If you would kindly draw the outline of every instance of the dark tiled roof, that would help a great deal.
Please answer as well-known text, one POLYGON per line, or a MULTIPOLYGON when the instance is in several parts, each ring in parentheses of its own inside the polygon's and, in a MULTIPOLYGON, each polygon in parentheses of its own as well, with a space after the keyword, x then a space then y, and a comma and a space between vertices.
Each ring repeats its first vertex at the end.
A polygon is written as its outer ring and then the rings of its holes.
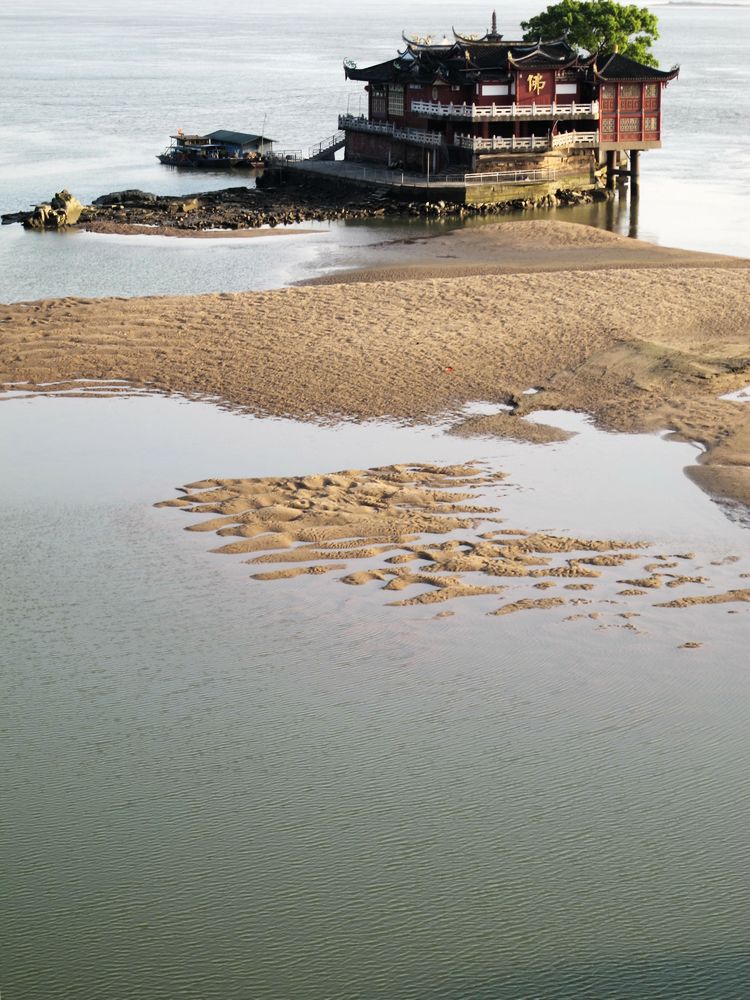
POLYGON ((516 41, 512 42, 501 41, 498 36, 498 40, 479 39, 475 41, 461 40, 449 45, 423 45, 411 42, 395 59, 360 69, 345 66, 345 73, 348 79, 369 81, 377 83, 398 82, 412 82, 431 83, 437 78, 452 83, 465 83, 489 76, 507 75, 510 71, 510 63, 514 62, 528 68, 560 68, 579 62, 576 53, 567 42, 561 40, 545 43, 516 41))
POLYGON ((513 59, 517 62, 526 59, 538 58, 550 62, 569 62, 578 57, 575 51, 565 42, 540 42, 534 44, 526 43, 515 43, 511 46, 510 53, 513 59))
POLYGON ((620 53, 615 53, 607 55, 598 56, 594 64, 594 72, 603 81, 630 81, 671 80, 677 77, 680 67, 675 67, 669 71, 665 71, 642 64, 620 53))
POLYGON ((344 64, 346 78, 354 80, 361 80, 381 83, 396 81, 398 77, 397 71, 395 65, 395 61, 392 59, 385 62, 373 65, 369 67, 361 69, 344 64))

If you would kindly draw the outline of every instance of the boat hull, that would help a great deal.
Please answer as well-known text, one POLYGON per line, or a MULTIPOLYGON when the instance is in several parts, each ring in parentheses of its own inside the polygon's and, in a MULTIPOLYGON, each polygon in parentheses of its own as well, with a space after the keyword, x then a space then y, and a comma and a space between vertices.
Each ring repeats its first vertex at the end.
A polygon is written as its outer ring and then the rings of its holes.
POLYGON ((252 172, 263 168, 263 161, 251 161, 241 158, 229 157, 220 159, 192 157, 188 157, 183 154, 176 155, 160 154, 157 159, 163 164, 183 169, 217 171, 239 170, 247 172, 252 172))

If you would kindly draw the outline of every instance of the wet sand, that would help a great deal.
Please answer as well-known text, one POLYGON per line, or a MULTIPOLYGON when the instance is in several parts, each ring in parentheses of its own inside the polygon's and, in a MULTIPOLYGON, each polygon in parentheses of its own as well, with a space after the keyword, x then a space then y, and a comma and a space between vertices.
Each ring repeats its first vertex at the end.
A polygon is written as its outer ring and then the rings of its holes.
POLYGON ((568 408, 592 413, 601 426, 625 432, 668 428, 708 449, 690 477, 711 493, 750 504, 750 406, 718 397, 750 383, 750 261, 655 248, 587 227, 564 223, 528 222, 470 228, 429 241, 430 275, 395 281, 372 280, 251 293, 132 299, 68 299, 0 306, 0 383, 120 378, 156 389, 217 398, 259 413, 308 419, 377 418, 430 421, 476 399, 511 403, 516 411, 491 431, 512 436, 510 422, 535 409, 568 408), (487 275, 449 276, 434 249, 444 243, 481 263, 515 255, 517 268, 534 259, 538 273, 506 273, 497 281, 487 275), (564 260, 577 270, 554 270, 564 260), (533 396, 522 395, 531 385, 542 390, 533 396))
POLYGON ((679 267, 750 267, 750 261, 740 258, 664 247, 579 224, 540 220, 520 221, 508 222, 482 222, 456 229, 379 243, 370 248, 371 261, 367 265, 310 280, 307 284, 356 283, 382 281, 423 280, 433 278, 515 274, 578 270, 588 271, 616 268, 679 267))
MULTIPOLYGON (((655 553, 647 541, 583 538, 504 526, 495 488, 506 475, 472 463, 449 466, 403 464, 306 476, 200 480, 181 488, 181 496, 156 503, 156 507, 179 508, 187 513, 212 516, 189 523, 186 530, 213 533, 228 541, 212 551, 226 556, 247 556, 251 580, 266 582, 335 572, 342 583, 355 587, 374 583, 389 593, 407 591, 409 595, 386 602, 395 607, 430 605, 466 597, 498 596, 498 606, 487 614, 503 616, 516 612, 612 604, 619 619, 638 618, 645 603, 657 608, 688 608, 695 605, 749 602, 750 590, 741 586, 742 574, 737 574, 737 588, 721 593, 712 592, 711 577, 690 572, 696 553, 655 553), (681 594, 674 600, 653 601, 663 587, 681 594), (601 584, 616 587, 616 597, 602 599, 601 584), (366 568, 351 570, 352 561, 365 561, 366 568), (487 504, 486 494, 490 493, 495 503, 487 504)), ((601 619, 602 611, 581 612, 565 620, 601 619)), ((733 555, 715 565, 738 560, 733 555)))
POLYGON ((285 236, 304 235, 317 232, 319 230, 295 228, 286 226, 249 229, 220 229, 188 230, 173 226, 120 223, 108 221, 94 221, 76 227, 82 231, 110 235, 136 235, 163 236, 175 238, 202 239, 215 239, 256 238, 270 236, 285 236))

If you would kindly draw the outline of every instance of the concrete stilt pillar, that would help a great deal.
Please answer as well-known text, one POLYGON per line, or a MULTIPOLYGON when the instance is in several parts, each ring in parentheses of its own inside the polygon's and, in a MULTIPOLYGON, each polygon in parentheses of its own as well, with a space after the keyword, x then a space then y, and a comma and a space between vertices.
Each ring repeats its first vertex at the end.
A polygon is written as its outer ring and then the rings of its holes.
POLYGON ((640 150, 630 150, 630 167, 631 189, 631 196, 637 195, 640 179, 640 161, 639 163, 640 154, 640 150))
POLYGON ((634 183, 631 187, 631 191, 629 207, 629 221, 628 236, 637 240, 639 233, 639 201, 637 184, 634 183))
POLYGON ((605 228, 611 232, 616 232, 616 206, 618 202, 613 196, 605 202, 604 211, 605 228))
POLYGON ((615 176, 614 172, 615 166, 615 150, 608 150, 606 153, 606 190, 614 190, 615 182, 615 176))

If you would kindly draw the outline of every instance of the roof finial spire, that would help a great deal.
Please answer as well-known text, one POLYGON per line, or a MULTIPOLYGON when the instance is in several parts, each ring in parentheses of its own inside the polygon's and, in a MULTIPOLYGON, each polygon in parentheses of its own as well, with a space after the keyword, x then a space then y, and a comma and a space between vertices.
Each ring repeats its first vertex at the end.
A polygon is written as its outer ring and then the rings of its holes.
POLYGON ((497 35, 497 21, 496 12, 494 9, 492 13, 491 26, 491 32, 492 36, 497 35))

